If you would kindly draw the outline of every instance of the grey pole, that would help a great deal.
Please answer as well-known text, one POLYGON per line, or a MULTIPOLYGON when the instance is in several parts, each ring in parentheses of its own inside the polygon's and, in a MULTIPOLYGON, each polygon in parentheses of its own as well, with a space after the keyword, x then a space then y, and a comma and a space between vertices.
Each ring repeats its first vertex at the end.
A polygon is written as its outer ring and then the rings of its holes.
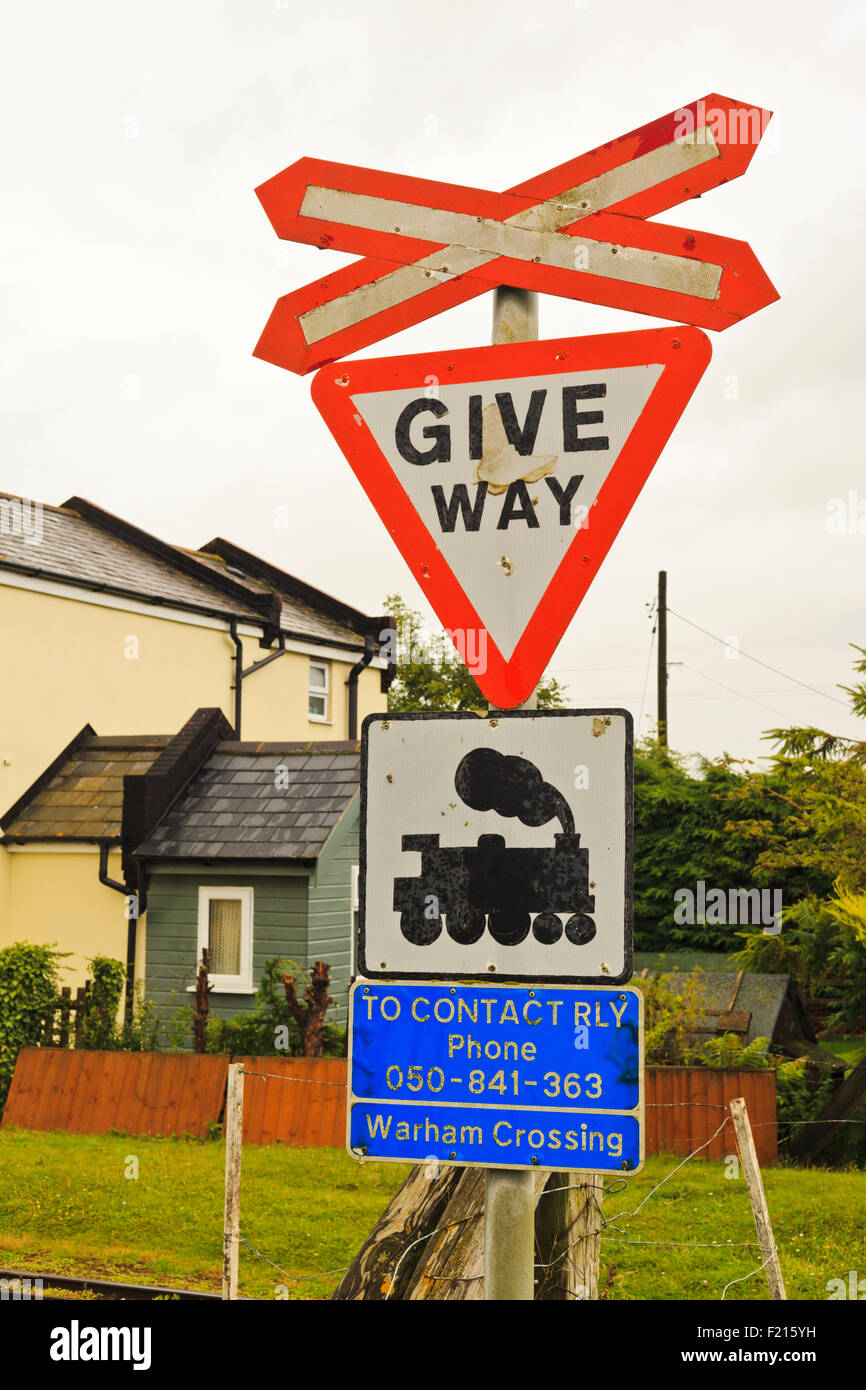
POLYGON ((659 745, 667 750, 668 744, 668 720, 667 697, 668 664, 667 657, 667 572, 661 571, 658 576, 658 606, 657 610, 658 640, 657 697, 658 701, 657 734, 659 745))
MULTIPOLYGON (((484 1254, 484 1296, 486 1301, 532 1301, 534 1296, 534 1171, 488 1168, 485 1173, 484 1254)), ((536 293, 503 286, 494 292, 493 341, 494 345, 538 339, 538 306, 536 293)), ((537 708, 537 700, 534 692, 521 708, 537 708)))

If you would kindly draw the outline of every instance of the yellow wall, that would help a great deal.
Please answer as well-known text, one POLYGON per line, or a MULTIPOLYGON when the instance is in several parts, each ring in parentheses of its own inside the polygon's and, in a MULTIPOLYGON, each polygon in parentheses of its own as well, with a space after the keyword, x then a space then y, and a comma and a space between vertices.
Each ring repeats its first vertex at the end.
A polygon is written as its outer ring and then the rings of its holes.
MULTIPOLYGON (((88 603, 86 590, 75 600, 6 585, 0 573, 0 632, 4 659, 0 689, 0 814, 7 810, 87 722, 100 734, 174 734, 198 706, 218 706, 233 723, 233 645, 226 631, 88 603)), ((307 686, 310 656, 291 651, 243 682, 242 737, 248 740, 277 741, 347 738, 347 693, 344 683, 354 659, 331 663, 331 724, 308 719, 307 686)), ((385 709, 378 668, 362 672, 359 684, 359 717, 385 709)), ((253 636, 244 638, 245 667, 268 654, 253 636)))
MULTIPOLYGON (((86 960, 100 953, 126 962, 127 926, 124 896, 98 883, 98 849, 81 852, 55 851, 37 852, 0 850, 0 947, 22 939, 37 944, 57 943, 57 949, 73 953, 61 965, 61 983, 75 990, 87 977, 86 960)), ((118 881, 121 877, 120 852, 109 855, 108 875, 118 881)), ((143 960, 140 942, 137 954, 143 960)))

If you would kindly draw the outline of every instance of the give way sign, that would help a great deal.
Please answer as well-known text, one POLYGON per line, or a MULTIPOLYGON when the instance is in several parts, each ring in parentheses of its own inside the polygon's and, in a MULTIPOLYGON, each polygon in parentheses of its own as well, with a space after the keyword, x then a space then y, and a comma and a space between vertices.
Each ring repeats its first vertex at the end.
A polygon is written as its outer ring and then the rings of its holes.
POLYGON ((487 700, 500 710, 522 704, 534 689, 710 359, 710 342, 699 329, 679 327, 334 364, 319 371, 312 384, 313 399, 400 551, 487 700))

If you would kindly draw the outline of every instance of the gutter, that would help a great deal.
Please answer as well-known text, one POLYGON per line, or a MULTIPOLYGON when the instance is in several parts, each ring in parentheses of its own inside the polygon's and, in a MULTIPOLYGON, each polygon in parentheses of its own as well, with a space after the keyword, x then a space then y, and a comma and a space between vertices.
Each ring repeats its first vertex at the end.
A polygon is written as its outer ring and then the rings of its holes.
POLYGON ((243 644, 237 633, 237 621, 233 619, 229 625, 229 635, 235 646, 234 671, 234 684, 231 688, 234 692, 234 736, 236 740, 241 741, 242 705, 243 657, 243 644))
POLYGON ((364 653, 351 669, 345 684, 348 689, 348 739, 352 742, 357 741, 358 733, 358 682, 361 671, 370 665, 376 653, 372 637, 366 635, 365 640, 364 653))
MULTIPOLYGON (((124 1008, 125 1021, 131 1022, 134 1002, 134 983, 137 930, 137 923, 140 912, 144 910, 139 891, 131 890, 128 884, 111 879, 108 875, 108 858, 112 846, 110 842, 99 841, 99 864, 98 877, 100 884, 122 894, 126 901, 128 926, 127 934, 126 981, 124 1008)), ((140 869, 136 880, 141 887, 142 877, 140 869)))

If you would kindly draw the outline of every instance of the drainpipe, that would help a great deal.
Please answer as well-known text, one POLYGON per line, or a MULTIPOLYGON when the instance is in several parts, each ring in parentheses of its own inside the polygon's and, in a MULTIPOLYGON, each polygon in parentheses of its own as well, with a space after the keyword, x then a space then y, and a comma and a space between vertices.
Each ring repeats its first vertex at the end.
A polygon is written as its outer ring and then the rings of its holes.
MULTIPOLYGON (((124 1011, 127 1022, 131 1022, 134 1002, 134 983, 137 925, 138 916, 143 909, 140 892, 132 891, 128 885, 108 878, 108 858, 111 846, 106 842, 99 842, 99 869, 98 876, 100 884, 122 894, 127 901, 128 920, 126 970, 126 981, 124 1011), (134 910, 129 913, 129 902, 131 898, 134 910)), ((140 889, 142 885, 140 869, 138 883, 140 889)))
POLYGON ((243 644, 237 633, 237 620, 231 619, 229 626, 229 634, 235 646, 234 671, 234 723, 235 740, 241 741, 242 689, 242 680, 243 644))
POLYGON ((364 654, 352 668, 345 683, 348 688, 348 740, 355 743, 358 736, 358 682, 361 671, 369 666, 375 655, 375 650, 372 637, 366 634, 364 641, 364 654))

